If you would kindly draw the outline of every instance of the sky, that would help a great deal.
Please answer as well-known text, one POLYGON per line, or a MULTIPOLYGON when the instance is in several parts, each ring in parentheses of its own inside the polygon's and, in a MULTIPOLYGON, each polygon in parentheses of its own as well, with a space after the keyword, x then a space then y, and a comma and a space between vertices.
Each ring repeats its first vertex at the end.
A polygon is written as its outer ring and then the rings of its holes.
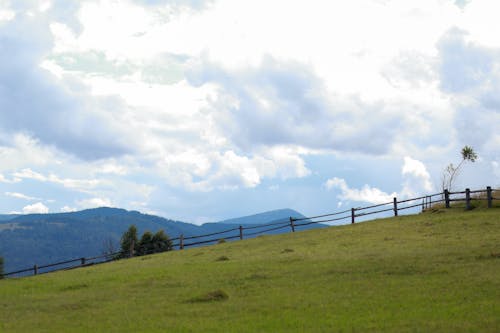
POLYGON ((288 207, 309 216, 350 208, 440 192, 443 172, 448 163, 459 164, 461 147, 471 145, 479 156, 475 163, 466 163, 455 183, 456 190, 500 187, 500 25, 498 0, 364 0, 342 1, 296 0, 289 1, 185 0, 0 0, 0 213, 58 213, 103 206, 118 207, 198 224, 288 207))

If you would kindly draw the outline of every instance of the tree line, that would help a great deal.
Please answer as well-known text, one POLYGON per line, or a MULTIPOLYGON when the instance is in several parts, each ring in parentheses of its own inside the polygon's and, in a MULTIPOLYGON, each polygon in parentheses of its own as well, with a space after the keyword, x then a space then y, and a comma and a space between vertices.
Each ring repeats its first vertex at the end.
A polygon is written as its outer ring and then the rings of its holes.
POLYGON ((131 225, 124 233, 121 238, 120 247, 122 248, 117 258, 125 258, 133 256, 140 256, 148 254, 158 253, 173 250, 173 244, 168 235, 162 230, 160 230, 154 234, 148 230, 144 232, 139 240, 136 225, 131 225))

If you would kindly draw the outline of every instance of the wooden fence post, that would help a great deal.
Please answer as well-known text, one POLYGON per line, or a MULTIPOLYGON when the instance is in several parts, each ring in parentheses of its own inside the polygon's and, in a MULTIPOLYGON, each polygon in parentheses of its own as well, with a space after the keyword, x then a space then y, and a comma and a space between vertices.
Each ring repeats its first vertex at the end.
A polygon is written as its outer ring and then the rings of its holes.
POLYGON ((239 232, 240 240, 243 240, 243 228, 240 224, 239 228, 239 232))
POLYGON ((351 208, 351 223, 354 224, 355 222, 355 208, 351 208))
POLYGON ((492 208, 492 190, 490 186, 487 186, 487 206, 488 208, 492 208))
POLYGON ((396 216, 397 218, 398 214, 397 201, 397 199, 395 196, 393 199, 393 204, 394 216, 396 216))
POLYGON ((33 268, 34 274, 35 275, 39 274, 38 273, 38 266, 35 264, 33 268))
POLYGON ((293 217, 290 217, 290 224, 292 232, 295 232, 295 228, 294 221, 293 217))
POLYGON ((184 237, 182 233, 180 236, 180 238, 179 249, 182 250, 184 249, 184 237))
POLYGON ((470 189, 468 188, 466 188, 466 210, 470 210, 471 209, 470 196, 470 189))
POLYGON ((445 208, 450 208, 450 203, 449 192, 446 188, 444 191, 445 203, 445 208))

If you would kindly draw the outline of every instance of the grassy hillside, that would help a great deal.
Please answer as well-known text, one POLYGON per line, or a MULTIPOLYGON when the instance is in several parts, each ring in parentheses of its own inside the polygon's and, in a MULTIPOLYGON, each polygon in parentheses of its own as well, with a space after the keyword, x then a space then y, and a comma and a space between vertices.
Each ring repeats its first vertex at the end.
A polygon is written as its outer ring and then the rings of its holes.
POLYGON ((120 261, 92 267, 19 279, 0 280, 0 332, 167 332, 364 332, 369 331, 404 332, 500 332, 500 208, 465 211, 461 209, 442 210, 416 215, 277 236, 266 236, 253 239, 120 261))

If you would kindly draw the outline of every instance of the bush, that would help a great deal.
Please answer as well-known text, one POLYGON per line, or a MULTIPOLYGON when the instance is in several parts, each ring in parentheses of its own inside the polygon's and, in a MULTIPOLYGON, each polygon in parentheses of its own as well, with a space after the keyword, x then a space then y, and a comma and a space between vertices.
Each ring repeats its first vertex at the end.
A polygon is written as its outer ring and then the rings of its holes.
POLYGON ((0 257, 0 279, 4 278, 3 277, 3 276, 4 270, 3 272, 4 261, 3 257, 0 257))

